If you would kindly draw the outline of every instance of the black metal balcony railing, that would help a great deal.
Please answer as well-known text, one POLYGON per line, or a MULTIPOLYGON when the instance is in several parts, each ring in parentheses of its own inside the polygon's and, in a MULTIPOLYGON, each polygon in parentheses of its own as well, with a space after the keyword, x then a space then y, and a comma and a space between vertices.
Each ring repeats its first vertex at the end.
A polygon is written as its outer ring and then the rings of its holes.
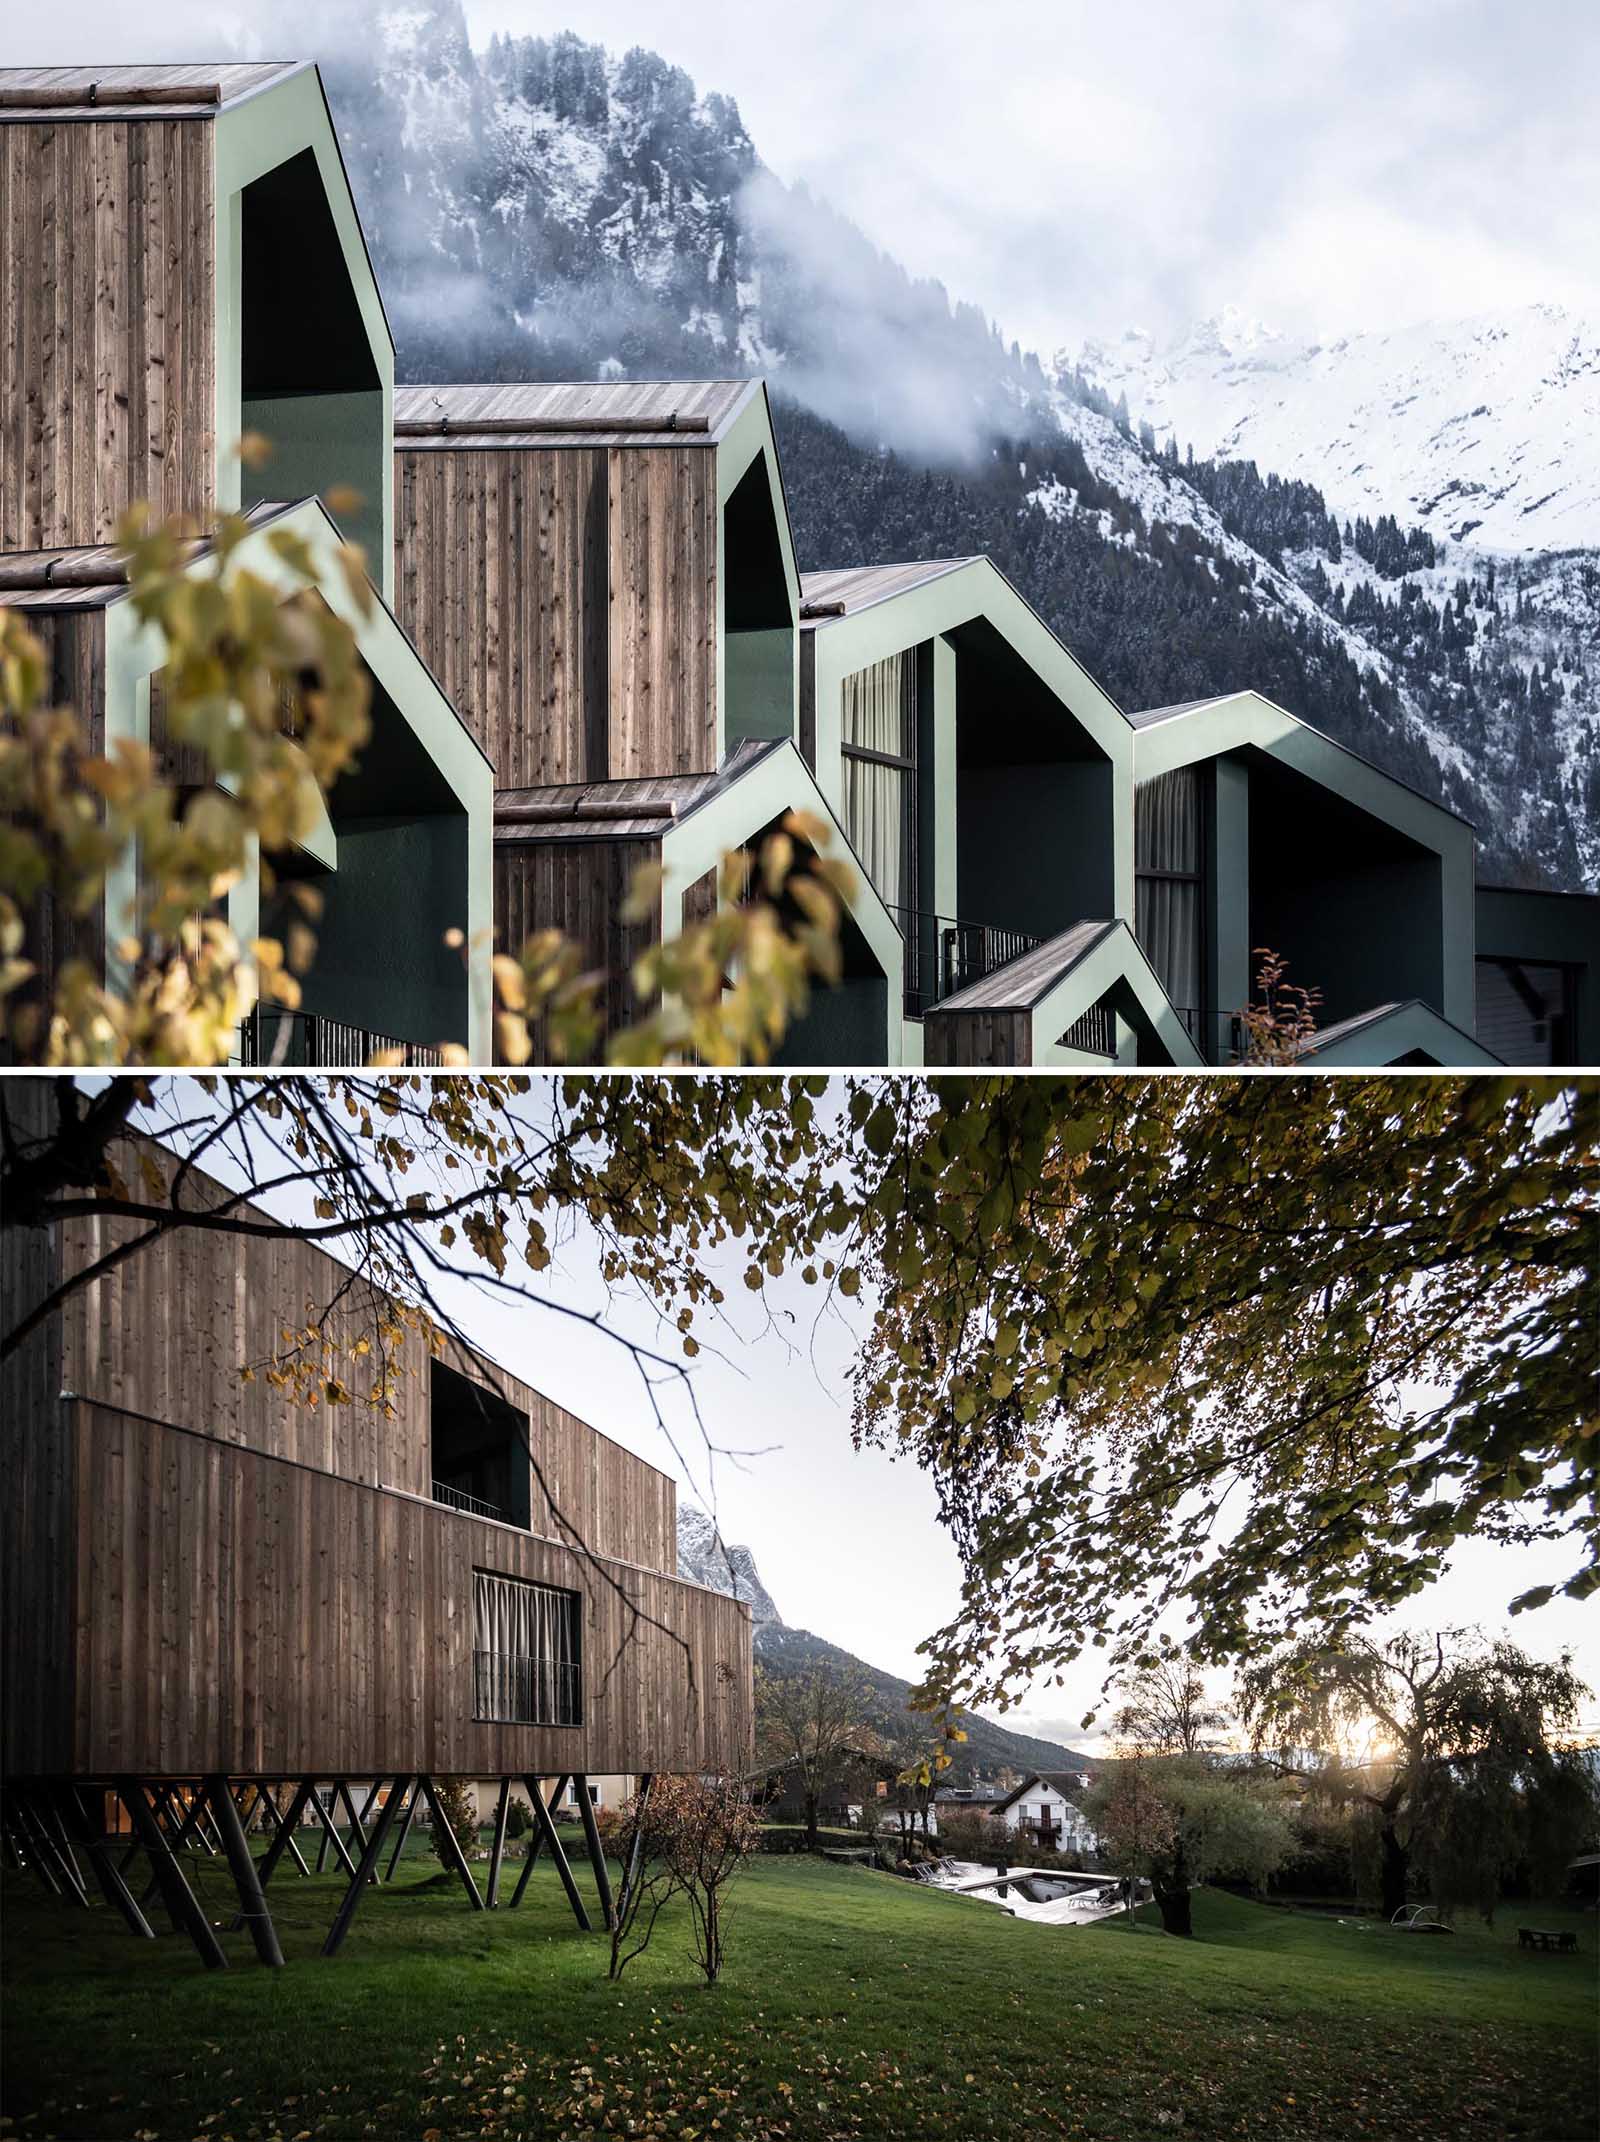
POLYGON ((1105 1004, 1096 1004, 1088 1008, 1059 1038, 1059 1046, 1110 1059, 1116 1057, 1115 1015, 1105 1004))
POLYGON ((1244 1054, 1245 1036, 1242 1019, 1235 1013, 1213 1012, 1198 1008, 1173 1005, 1190 1038, 1205 1059, 1213 1064, 1224 1064, 1240 1060, 1244 1054))
POLYGON ((435 1066, 442 1061, 438 1047, 415 1043, 316 1014, 272 1005, 256 1005, 241 1025, 241 1061, 249 1067, 316 1067, 357 1068, 368 1065, 377 1054, 402 1049, 406 1066, 435 1066))
POLYGON ((966 922, 917 909, 890 907, 905 941, 905 1008, 907 1016, 920 1017, 941 1000, 991 974, 1044 941, 1020 930, 995 925, 966 922))
POLYGON ((582 1691, 581 1666, 577 1661, 522 1656, 475 1650, 475 1717, 480 1721, 575 1727, 582 1723, 582 1691))
POLYGON ((433 1481, 433 1499, 461 1512, 502 1522, 510 1521, 505 1511, 490 1502, 454 1488, 437 1479, 433 1481))

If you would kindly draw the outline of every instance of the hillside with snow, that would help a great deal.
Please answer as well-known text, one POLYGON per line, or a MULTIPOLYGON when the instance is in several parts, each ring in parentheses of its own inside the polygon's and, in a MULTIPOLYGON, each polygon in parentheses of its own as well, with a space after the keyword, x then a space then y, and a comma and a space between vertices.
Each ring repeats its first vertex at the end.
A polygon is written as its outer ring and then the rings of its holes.
POLYGON ((1442 540, 1513 555, 1600 546, 1600 326, 1555 305, 1534 305, 1495 315, 1348 336, 1323 344, 1295 341, 1231 311, 1198 325, 1163 347, 1136 330, 1114 343, 1085 344, 1074 365, 1166 441, 1168 437, 1212 460, 1253 459, 1262 470, 1313 482, 1341 517, 1391 515, 1442 540))
POLYGON ((318 53, 407 380, 764 375, 771 384, 801 568, 986 551, 1125 708, 1254 686, 1476 823, 1486 878, 1576 887, 1600 882, 1600 551, 1574 546, 1600 540, 1600 457, 1594 446, 1592 342, 1553 314, 1384 351, 1362 337, 1310 355, 1231 323, 1158 356, 1134 341, 1047 368, 935 282, 917 279, 820 200, 766 170, 732 100, 701 88, 657 53, 611 54, 569 33, 471 46, 459 0, 327 0, 339 19, 318 53), (1404 358, 1411 387, 1378 406, 1378 381, 1404 358), (1490 516, 1523 540, 1489 543, 1490 516), (1174 423, 1196 458, 1165 450, 1174 423))

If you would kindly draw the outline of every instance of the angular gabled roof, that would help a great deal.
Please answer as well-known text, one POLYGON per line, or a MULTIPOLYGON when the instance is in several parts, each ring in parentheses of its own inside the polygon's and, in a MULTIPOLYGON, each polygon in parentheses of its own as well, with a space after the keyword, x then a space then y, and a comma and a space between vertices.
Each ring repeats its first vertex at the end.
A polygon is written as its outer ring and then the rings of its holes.
POLYGON ((1050 1773, 1033 1773, 991 1808, 992 1813, 1002 1812, 1039 1784, 1047 1785, 1065 1798, 1070 1798, 1077 1784, 1080 1773, 1076 1771, 1050 1773))
POLYGON ((1486 1046, 1421 999, 1385 1002, 1314 1032, 1297 1052, 1297 1060, 1342 1062, 1357 1066, 1391 1063, 1422 1050, 1440 1068, 1485 1068, 1502 1062, 1486 1046))
POLYGON ((769 754, 781 748, 787 739, 743 740, 714 772, 502 789, 496 792, 494 840, 498 846, 590 839, 657 838, 722 792, 769 754))
POLYGON ((0 123, 33 120, 175 118, 208 117, 309 64, 303 60, 227 64, 78 66, 0 68, 0 123))
POLYGON ((958 991, 940 1000, 935 1008, 941 1014, 957 1011, 995 1010, 1018 1011, 1031 1009, 1103 939, 1124 926, 1115 918, 1084 920, 1015 958, 958 991))
POLYGON ((593 447, 613 445, 715 445, 748 402, 763 391, 759 379, 703 381, 600 381, 497 383, 396 387, 394 408, 396 447, 426 451, 462 447, 593 447))
MULTIPOLYGON (((1331 775, 1340 756, 1386 785, 1393 794, 1414 797, 1434 812, 1470 830, 1473 822, 1415 785, 1383 768, 1378 763, 1250 686, 1204 699, 1127 713, 1123 717, 1135 731, 1152 731, 1183 719, 1213 713, 1215 723, 1199 723, 1178 732, 1176 740, 1161 738, 1147 747, 1172 763, 1190 763, 1215 755, 1211 731, 1219 727, 1239 731, 1215 749, 1227 752, 1249 742, 1268 746, 1268 731, 1276 744, 1289 735, 1297 739, 1303 762, 1298 769, 1322 780, 1322 773, 1313 769, 1313 759, 1331 775)), ((1339 787, 1337 780, 1324 780, 1324 785, 1339 787)), ((1136 779, 1146 778, 1136 763, 1136 779)))
POLYGON ((1143 728, 1220 703, 1225 699, 1235 695, 1225 694, 1188 702, 1176 703, 1154 708, 1129 712, 1126 719, 1136 728, 1143 728))
POLYGON ((976 561, 970 556, 940 560, 930 560, 813 572, 801 575, 801 626, 808 628, 826 624, 954 572, 976 561))
MULTIPOLYGON (((116 545, 62 546, 47 550, 0 552, 0 602, 9 608, 29 610, 95 609, 121 599, 129 590, 125 555, 116 545)), ((252 529, 264 526, 294 510, 293 503, 263 502, 248 509, 242 516, 252 529)), ((213 537, 201 536, 191 545, 190 564, 204 557, 213 547, 213 537)))

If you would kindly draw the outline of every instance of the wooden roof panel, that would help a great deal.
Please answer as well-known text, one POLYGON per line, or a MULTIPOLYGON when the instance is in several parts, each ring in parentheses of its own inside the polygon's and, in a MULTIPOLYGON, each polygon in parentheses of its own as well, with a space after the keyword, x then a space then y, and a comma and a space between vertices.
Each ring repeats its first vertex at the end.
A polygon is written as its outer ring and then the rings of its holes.
POLYGON ((976 562, 971 556, 810 572, 801 576, 802 624, 809 629, 906 592, 976 562), (831 614, 806 617, 807 609, 825 609, 831 614))
POLYGON ((0 123, 49 120, 211 117, 224 108, 311 63, 304 61, 151 66, 147 64, 0 68, 0 123))
POLYGON ((396 387, 394 415, 397 427, 441 421, 449 428, 436 435, 396 435, 402 450, 439 451, 457 447, 510 446, 591 448, 612 445, 714 445, 760 383, 747 379, 706 381, 601 381, 493 383, 396 387), (474 418, 493 428, 473 431, 474 418))

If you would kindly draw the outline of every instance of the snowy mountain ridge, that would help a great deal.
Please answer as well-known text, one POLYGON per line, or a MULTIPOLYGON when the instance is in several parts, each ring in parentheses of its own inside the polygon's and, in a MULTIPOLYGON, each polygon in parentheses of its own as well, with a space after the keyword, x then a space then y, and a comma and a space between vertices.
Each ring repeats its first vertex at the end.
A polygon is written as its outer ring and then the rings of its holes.
POLYGON ((1327 344, 1295 340, 1231 309, 1161 345, 1138 329, 1111 343, 1087 343, 1070 363, 1165 438, 1213 459, 1251 459, 1285 477, 1313 481, 1340 516, 1389 514, 1442 540, 1473 544, 1478 551, 1520 554, 1600 546, 1600 325, 1551 303, 1494 314, 1345 336, 1327 344))
MULTIPOLYGON (((1161 375, 1299 381, 1308 360, 1261 323, 1225 315, 1161 354, 1138 338, 1047 368, 935 282, 916 279, 822 201, 767 172, 734 104, 646 50, 615 56, 573 35, 495 38, 475 53, 458 0, 321 0, 343 22, 315 40, 406 379, 750 376, 770 379, 800 567, 987 551, 1123 706, 1155 705, 1253 685, 1477 824, 1487 878, 1575 886, 1600 882, 1600 551, 1494 550, 1430 491, 1431 534, 1399 498, 1348 510, 1320 466, 1314 426, 1273 452, 1228 448, 1190 463, 1159 448, 1169 429, 1122 413, 1161 375)), ((1566 369, 1519 358, 1518 373, 1550 377, 1540 420, 1559 431, 1590 389, 1581 339, 1566 369)), ((1407 435, 1373 419, 1366 458, 1402 469, 1407 435)), ((1573 475, 1561 512, 1581 522, 1583 483, 1573 475)), ((1499 514, 1530 502, 1497 478, 1499 514)), ((1449 413, 1446 371, 1422 400, 1449 413)), ((1242 409, 1224 427, 1229 441, 1245 439, 1242 409)))

